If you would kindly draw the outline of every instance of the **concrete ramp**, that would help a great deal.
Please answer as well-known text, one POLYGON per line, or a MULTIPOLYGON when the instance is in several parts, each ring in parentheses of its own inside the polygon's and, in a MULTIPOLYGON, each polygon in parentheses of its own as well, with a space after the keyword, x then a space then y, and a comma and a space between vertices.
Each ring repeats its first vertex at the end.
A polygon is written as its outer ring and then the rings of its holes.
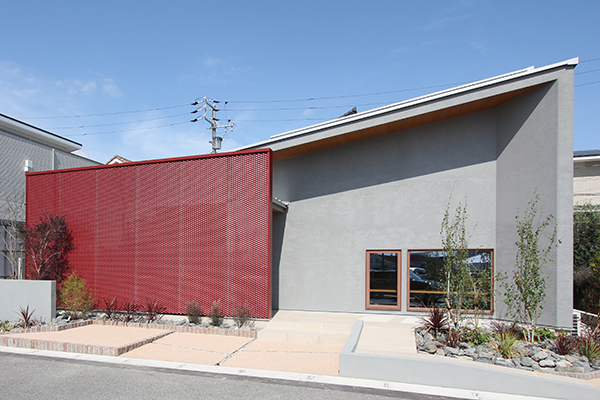
MULTIPOLYGON (((348 341, 340 354, 339 375, 345 377, 381 380, 413 384, 519 395, 553 399, 571 399, 575 400, 600 399, 600 390, 587 381, 566 377, 512 369, 469 361, 421 354, 400 353, 393 355, 369 346, 371 341, 369 337, 373 332, 370 322, 359 319, 355 323, 348 341), (365 341, 360 337, 365 333, 365 341)), ((414 347, 414 336, 411 343, 414 347)))

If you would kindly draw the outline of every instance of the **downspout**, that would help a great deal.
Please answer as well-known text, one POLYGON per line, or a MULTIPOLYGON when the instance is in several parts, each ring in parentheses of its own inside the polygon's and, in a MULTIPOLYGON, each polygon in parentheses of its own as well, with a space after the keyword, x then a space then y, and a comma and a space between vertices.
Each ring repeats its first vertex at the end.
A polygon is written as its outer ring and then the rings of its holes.
POLYGON ((55 170, 55 150, 56 149, 52 148, 52 154, 51 169, 54 170, 55 170))

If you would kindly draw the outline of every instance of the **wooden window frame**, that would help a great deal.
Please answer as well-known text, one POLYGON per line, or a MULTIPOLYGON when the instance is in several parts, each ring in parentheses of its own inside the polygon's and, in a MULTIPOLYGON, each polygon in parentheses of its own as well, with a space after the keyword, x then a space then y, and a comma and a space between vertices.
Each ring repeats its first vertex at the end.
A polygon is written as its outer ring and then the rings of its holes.
MULTIPOLYGON (((405 298, 407 306, 406 311, 413 311, 422 312, 431 310, 431 308, 421 307, 411 307, 410 302, 410 296, 411 292, 410 287, 410 278, 411 252, 443 251, 443 249, 411 249, 407 251, 407 259, 408 267, 406 273, 406 277, 408 284, 405 298)), ((480 251, 482 252, 487 251, 491 252, 491 283, 490 306, 490 310, 479 310, 480 314, 490 315, 494 313, 494 288, 495 284, 494 273, 494 249, 488 248, 476 249, 478 248, 469 248, 468 251, 480 251)), ((463 310, 463 312, 470 314, 470 313, 474 313, 474 310, 463 310)))
POLYGON ((401 301, 402 297, 401 292, 403 279, 402 278, 402 251, 397 249, 389 249, 385 250, 366 250, 366 261, 365 263, 366 267, 365 284, 366 282, 365 290, 365 309, 378 310, 401 310, 402 303, 401 301), (386 305, 374 305, 370 304, 370 254, 374 253, 393 253, 397 254, 397 305, 390 306, 386 305))

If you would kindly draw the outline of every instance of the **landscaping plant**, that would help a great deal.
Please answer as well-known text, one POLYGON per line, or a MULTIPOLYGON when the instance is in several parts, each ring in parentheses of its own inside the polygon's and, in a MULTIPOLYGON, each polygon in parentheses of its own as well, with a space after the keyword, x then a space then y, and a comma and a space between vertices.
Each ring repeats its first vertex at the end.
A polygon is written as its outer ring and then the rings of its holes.
POLYGON ((140 307, 133 300, 123 303, 121 308, 121 312, 119 316, 121 321, 126 322, 136 322, 138 318, 138 311, 140 307))
POLYGON ((504 358, 509 359, 518 353, 518 344, 516 335, 509 331, 505 331, 495 335, 496 346, 498 351, 504 358))
POLYGON ((579 354, 586 357, 589 361, 593 361, 596 359, 600 358, 600 344, 589 337, 580 338, 578 350, 579 354))
POLYGON ((251 317, 253 312, 252 308, 248 306, 247 302, 243 302, 235 311, 233 317, 236 326, 239 330, 248 323, 251 317))
POLYGON ((5 196, 4 201, 4 208, 0 207, 0 220, 3 220, 4 231, 4 235, 0 235, 0 247, 3 247, 3 254, 8 264, 9 279, 17 279, 21 278, 19 268, 19 260, 22 256, 21 238, 19 233, 22 226, 25 214, 25 203, 23 194, 12 193, 5 196))
POLYGON ((535 331, 535 339, 539 341, 543 341, 547 339, 552 340, 556 339, 556 334, 551 330, 547 328, 543 327, 541 328, 537 328, 535 331))
POLYGON ((434 332, 434 336, 438 336, 439 332, 444 331, 448 329, 448 319, 445 310, 441 309, 434 304, 429 308, 427 316, 423 317, 420 317, 421 327, 427 329, 428 331, 433 330, 434 332))
POLYGON ((25 256, 26 274, 28 279, 43 280, 56 280, 59 286, 68 275, 71 268, 69 264, 69 254, 74 248, 72 231, 66 224, 64 216, 56 216, 46 212, 35 225, 23 226, 19 227, 21 240, 25 249, 25 256))
POLYGON ((559 332, 555 339, 552 342, 554 346, 555 352, 560 355, 566 355, 574 353, 578 348, 579 343, 579 339, 567 333, 563 331, 559 332))
POLYGON ((28 328, 37 324, 37 322, 33 317, 35 310, 30 311, 28 305, 25 309, 21 307, 20 307, 18 315, 19 315, 19 320, 17 324, 19 327, 24 328, 28 328))
POLYGON ((517 249, 515 270, 510 273, 497 273, 497 280, 503 291, 505 303, 508 307, 508 311, 512 318, 531 327, 526 332, 526 339, 533 343, 535 339, 537 321, 542 312, 546 289, 546 278, 543 273, 543 268, 546 263, 553 261, 548 258, 549 252, 557 246, 557 229, 555 224, 551 227, 552 231, 546 239, 547 245, 541 245, 545 229, 551 226, 553 215, 543 218, 538 210, 539 195, 535 192, 534 199, 529 202, 523 216, 516 215, 516 222, 519 239, 516 243, 517 249))
POLYGON ((94 308, 94 301, 91 294, 86 285, 85 280, 80 277, 75 273, 72 273, 61 285, 59 292, 59 304, 66 309, 67 313, 72 319, 85 318, 88 313, 94 308))
POLYGON ((118 315, 119 305, 116 296, 111 299, 105 298, 103 298, 104 309, 103 311, 106 319, 117 319, 118 315))
POLYGON ((212 324, 216 327, 222 326, 221 325, 223 321, 223 317, 221 309, 221 300, 216 300, 218 301, 214 301, 210 309, 210 312, 208 316, 210 319, 212 324))
POLYGON ((0 332, 9 332, 13 327, 10 321, 6 320, 1 322, 0 323, 0 332))
POLYGON ((462 340, 474 346, 485 345, 490 341, 491 337, 490 333, 484 333, 481 328, 476 328, 463 331, 462 340))
POLYGON ((165 313, 166 309, 158 300, 152 301, 146 299, 145 305, 142 305, 142 312, 145 316, 146 322, 150 323, 158 321, 161 319, 163 314, 165 313))
POLYGON ((445 274, 446 296, 446 300, 449 310, 454 310, 454 313, 449 314, 455 328, 458 328, 462 320, 462 310, 466 308, 466 304, 472 287, 470 267, 468 261, 469 251, 469 247, 468 243, 470 236, 467 232, 466 226, 467 214, 467 205, 466 198, 463 206, 460 201, 452 218, 450 215, 450 203, 451 199, 449 199, 443 219, 440 233, 442 238, 442 245, 444 253, 444 264, 443 269, 445 274))
POLYGON ((196 300, 192 300, 186 304, 186 312, 188 319, 189 322, 193 324, 198 324, 201 320, 202 315, 202 311, 200 306, 198 302, 196 300))

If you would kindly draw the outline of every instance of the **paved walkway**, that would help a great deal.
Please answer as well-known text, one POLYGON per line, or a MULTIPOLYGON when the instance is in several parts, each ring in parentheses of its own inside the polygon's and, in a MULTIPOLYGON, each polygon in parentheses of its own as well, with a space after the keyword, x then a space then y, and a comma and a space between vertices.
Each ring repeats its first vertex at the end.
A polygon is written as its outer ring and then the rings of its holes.
MULTIPOLYGON (((409 316, 362 314, 323 313, 280 311, 269 323, 262 323, 257 338, 207 334, 171 332, 163 328, 159 329, 97 325, 91 325, 54 332, 43 332, 0 335, 0 340, 7 336, 19 340, 41 341, 65 345, 64 351, 82 352, 90 354, 110 354, 97 351, 104 346, 124 349, 119 358, 130 363, 134 360, 146 360, 153 365, 157 362, 176 363, 175 365, 202 365, 214 372, 222 370, 226 372, 252 370, 272 371, 303 374, 307 376, 338 377, 339 354, 350 335, 354 322, 359 318, 365 322, 355 353, 395 356, 417 356, 413 333, 417 318, 409 316), (65 343, 93 346, 85 351, 67 348, 65 343)), ((600 386, 600 378, 580 383, 600 386)), ((35 347, 39 349, 58 349, 53 347, 35 347)), ((34 347, 30 342, 22 347, 34 347)))

